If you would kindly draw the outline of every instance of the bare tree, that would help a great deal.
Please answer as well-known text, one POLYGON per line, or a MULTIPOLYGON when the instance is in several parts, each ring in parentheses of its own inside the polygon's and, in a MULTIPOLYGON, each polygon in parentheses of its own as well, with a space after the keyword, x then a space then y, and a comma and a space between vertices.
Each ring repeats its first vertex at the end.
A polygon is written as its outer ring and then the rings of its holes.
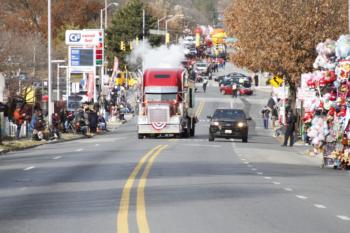
POLYGON ((336 39, 341 34, 347 32, 347 8, 342 0, 286 0, 282 1, 278 0, 232 0, 231 5, 227 8, 225 13, 226 25, 230 34, 238 38, 236 53, 232 55, 234 62, 241 66, 247 67, 255 71, 261 70, 283 74, 292 86, 299 82, 301 73, 311 71, 313 63, 316 57, 315 46, 320 42, 328 38, 336 39))

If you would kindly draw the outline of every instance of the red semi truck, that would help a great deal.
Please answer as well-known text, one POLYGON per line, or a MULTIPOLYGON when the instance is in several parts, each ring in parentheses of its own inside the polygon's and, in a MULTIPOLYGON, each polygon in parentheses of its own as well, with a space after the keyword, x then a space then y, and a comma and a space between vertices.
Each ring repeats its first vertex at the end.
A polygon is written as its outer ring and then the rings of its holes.
POLYGON ((195 107, 195 96, 194 92, 195 86, 195 82, 189 78, 188 73, 185 69, 179 68, 151 68, 144 71, 144 73, 141 88, 141 103, 139 103, 138 130, 138 138, 141 139, 147 136, 169 135, 173 135, 177 137, 185 137, 194 136, 195 132, 196 117, 194 109, 195 107))

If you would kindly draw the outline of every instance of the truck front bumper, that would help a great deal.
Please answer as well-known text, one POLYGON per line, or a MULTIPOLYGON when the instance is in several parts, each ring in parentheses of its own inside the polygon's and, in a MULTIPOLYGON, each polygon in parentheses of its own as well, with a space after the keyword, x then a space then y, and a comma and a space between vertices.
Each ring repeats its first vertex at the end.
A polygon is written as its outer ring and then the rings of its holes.
POLYGON ((138 125, 138 134, 180 134, 182 131, 180 125, 176 124, 177 125, 167 125, 163 128, 159 130, 155 129, 151 124, 141 124, 143 125, 138 125))

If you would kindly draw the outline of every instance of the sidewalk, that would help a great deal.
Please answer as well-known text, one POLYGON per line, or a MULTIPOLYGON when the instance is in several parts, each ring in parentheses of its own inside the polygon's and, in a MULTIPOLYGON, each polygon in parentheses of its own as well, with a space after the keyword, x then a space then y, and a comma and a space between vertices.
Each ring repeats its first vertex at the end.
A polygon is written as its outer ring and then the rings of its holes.
POLYGON ((78 134, 63 134, 62 132, 60 139, 51 140, 45 141, 47 140, 37 141, 26 138, 21 139, 17 140, 13 139, 14 140, 3 140, 3 144, 1 145, 0 146, 0 155, 8 152, 13 151, 22 150, 31 148, 46 144, 52 143, 56 143, 81 139, 86 138, 84 135, 78 134))
MULTIPOLYGON (((322 162, 323 156, 319 154, 314 154, 312 146, 304 143, 303 141, 299 140, 295 142, 292 148, 296 153, 303 156, 307 156, 307 157, 316 159, 322 162)), ((281 146, 283 144, 284 140, 284 135, 281 135, 274 138, 278 141, 278 142, 281 146)), ((269 130, 271 133, 271 136, 273 132, 271 128, 270 130, 269 130)))

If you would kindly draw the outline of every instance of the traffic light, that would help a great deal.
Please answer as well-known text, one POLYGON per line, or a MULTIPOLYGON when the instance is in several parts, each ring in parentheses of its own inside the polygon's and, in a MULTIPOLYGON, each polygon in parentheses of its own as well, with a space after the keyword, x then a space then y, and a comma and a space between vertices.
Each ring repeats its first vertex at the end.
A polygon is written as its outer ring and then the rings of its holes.
POLYGON ((122 51, 126 51, 125 43, 126 42, 122 41, 120 43, 120 50, 122 51))
POLYGON ((131 41, 129 43, 130 50, 133 50, 133 45, 131 41))

